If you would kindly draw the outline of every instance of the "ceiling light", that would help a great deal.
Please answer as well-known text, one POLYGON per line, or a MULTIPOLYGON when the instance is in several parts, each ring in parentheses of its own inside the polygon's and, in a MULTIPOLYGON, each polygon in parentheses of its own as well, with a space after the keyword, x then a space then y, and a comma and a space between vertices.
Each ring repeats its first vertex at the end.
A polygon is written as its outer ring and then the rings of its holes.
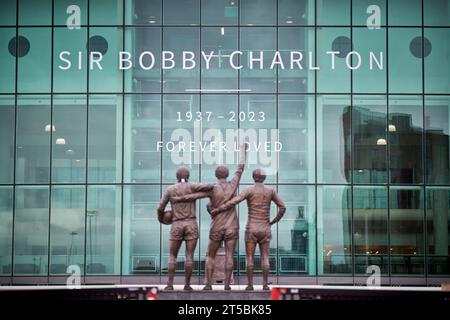
POLYGON ((66 155, 70 156, 74 155, 75 152, 71 149, 69 149, 66 151, 66 155))
POLYGON ((383 146, 387 144, 386 139, 382 138, 381 138, 377 140, 377 145, 382 146, 383 146))
POLYGON ((389 125, 388 127, 388 131, 391 132, 396 132, 396 126, 394 125, 389 125))
POLYGON ((224 27, 221 27, 221 35, 224 35, 225 34, 225 30, 224 27))
POLYGON ((153 24, 157 22, 154 20, 151 20, 147 21, 151 24, 153 24))
POLYGON ((56 128, 55 129, 55 125, 51 125, 49 124, 45 126, 45 132, 50 132, 50 128, 52 131, 53 132, 55 132, 56 128))
POLYGON ((59 145, 65 145, 66 143, 65 139, 63 138, 60 138, 56 139, 56 144, 59 145))
POLYGON ((287 25, 288 24, 292 24, 294 22, 291 20, 286 20, 287 25))

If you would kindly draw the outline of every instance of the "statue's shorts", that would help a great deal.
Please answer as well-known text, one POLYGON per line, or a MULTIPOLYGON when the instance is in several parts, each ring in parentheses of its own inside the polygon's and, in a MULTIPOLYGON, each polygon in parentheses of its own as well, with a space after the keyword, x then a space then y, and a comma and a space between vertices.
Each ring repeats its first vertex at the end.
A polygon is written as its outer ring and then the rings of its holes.
POLYGON ((236 227, 222 228, 218 228, 212 227, 214 228, 211 228, 209 236, 210 240, 215 241, 220 241, 224 240, 225 241, 229 240, 238 239, 239 235, 239 229, 236 227))
POLYGON ((249 226, 250 225, 247 225, 245 233, 245 242, 251 242, 260 244, 271 241, 272 237, 270 224, 266 222, 262 222, 260 223, 253 223, 249 226))
POLYGON ((173 222, 171 226, 170 233, 170 240, 178 241, 185 240, 198 240, 199 236, 198 226, 195 219, 189 219, 185 220, 178 220, 173 222))

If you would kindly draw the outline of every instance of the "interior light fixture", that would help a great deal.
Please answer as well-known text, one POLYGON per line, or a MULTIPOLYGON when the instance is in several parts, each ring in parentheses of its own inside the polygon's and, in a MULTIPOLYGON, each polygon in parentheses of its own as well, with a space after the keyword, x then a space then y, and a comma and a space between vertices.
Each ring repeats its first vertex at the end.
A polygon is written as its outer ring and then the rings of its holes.
POLYGON ((63 138, 60 138, 56 139, 56 144, 59 145, 65 145, 66 143, 65 139, 63 138))
POLYGON ((382 138, 381 138, 377 140, 377 145, 382 146, 383 146, 387 144, 386 139, 382 138))
POLYGON ((45 132, 50 132, 51 129, 53 133, 54 132, 56 131, 55 125, 53 125, 47 124, 45 127, 45 132))
POLYGON ((225 30, 224 27, 221 27, 221 35, 223 36, 225 34, 225 30))
POLYGON ((391 132, 396 132, 396 126, 391 124, 391 125, 388 126, 388 131, 391 132))

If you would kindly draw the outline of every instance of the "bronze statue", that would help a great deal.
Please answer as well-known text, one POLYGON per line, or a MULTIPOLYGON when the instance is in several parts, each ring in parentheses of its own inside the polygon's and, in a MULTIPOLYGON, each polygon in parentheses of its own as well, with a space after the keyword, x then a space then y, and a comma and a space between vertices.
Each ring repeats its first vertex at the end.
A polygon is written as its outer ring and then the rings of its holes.
POLYGON ((174 197, 199 192, 203 192, 213 190, 214 184, 193 184, 188 182, 189 176, 189 170, 184 167, 179 167, 176 173, 177 183, 169 187, 163 195, 157 210, 158 216, 158 220, 162 223, 171 224, 169 246, 170 254, 168 264, 168 283, 165 290, 173 290, 173 282, 174 278, 176 261, 179 250, 183 241, 186 241, 185 260, 185 285, 184 290, 192 290, 190 283, 194 263, 193 256, 199 235, 196 219, 196 207, 195 202, 185 202, 175 203, 173 200, 174 197), (165 211, 165 208, 169 200, 171 203, 171 211, 165 211))
MULTIPOLYGON (((230 206, 220 214, 211 214, 212 218, 210 229, 206 263, 206 283, 203 290, 212 290, 212 279, 214 271, 215 258, 222 241, 225 241, 225 277, 224 290, 231 290, 230 284, 233 268, 233 256, 238 238, 239 234, 239 223, 236 211, 235 206, 230 206)), ((227 166, 223 165, 217 166, 215 173, 218 181, 210 192, 204 192, 194 193, 190 195, 174 198, 174 202, 191 202, 197 199, 209 197, 210 201, 207 206, 210 213, 212 208, 217 208, 236 195, 236 191, 240 181, 241 176, 244 170, 247 147, 244 143, 240 149, 240 158, 238 167, 232 179, 228 182, 229 171, 227 166)))
POLYGON ((268 285, 269 263, 269 257, 270 241, 272 237, 271 232, 271 226, 279 221, 283 216, 286 210, 285 205, 277 192, 270 188, 264 186, 264 182, 266 175, 262 169, 257 169, 253 171, 253 178, 255 182, 254 186, 247 189, 229 201, 217 208, 212 210, 211 214, 215 215, 220 212, 228 210, 244 200, 247 200, 248 210, 248 218, 245 235, 248 285, 245 290, 253 290, 254 252, 255 254, 256 244, 259 244, 262 262, 263 280, 263 290, 270 290, 268 285), (270 207, 272 200, 278 207, 278 215, 270 222, 270 207))

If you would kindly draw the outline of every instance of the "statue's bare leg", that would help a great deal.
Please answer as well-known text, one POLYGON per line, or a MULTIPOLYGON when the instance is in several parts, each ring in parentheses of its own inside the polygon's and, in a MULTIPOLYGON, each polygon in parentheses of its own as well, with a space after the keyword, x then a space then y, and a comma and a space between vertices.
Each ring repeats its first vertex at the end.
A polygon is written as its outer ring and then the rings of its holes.
POLYGON ((256 247, 256 242, 248 241, 246 243, 246 252, 247 268, 247 272, 248 284, 246 288, 246 290, 253 290, 253 280, 254 260, 254 255, 256 247))
POLYGON ((211 290, 212 288, 212 280, 214 269, 215 261, 215 257, 218 250, 220 246, 220 241, 216 241, 210 239, 208 245, 208 252, 206 260, 206 280, 207 278, 206 284, 203 290, 211 290))
POLYGON ((174 277, 175 273, 176 261, 180 247, 181 247, 182 241, 180 240, 170 240, 169 245, 169 251, 168 272, 168 283, 165 289, 166 290, 173 290, 173 285, 174 277))
POLYGON ((184 290, 192 290, 192 287, 190 287, 190 282, 193 270, 194 263, 194 259, 193 258, 197 242, 197 238, 192 240, 186 240, 185 262, 185 285, 184 290))
POLYGON ((225 284, 224 289, 227 290, 231 290, 230 284, 231 280, 231 276, 233 271, 234 261, 234 255, 237 239, 231 239, 225 241, 225 248, 226 252, 225 257, 225 284))
POLYGON ((261 259, 263 278, 263 290, 270 290, 269 286, 268 285, 268 278, 270 266, 269 259, 270 242, 268 241, 259 244, 261 255, 261 259))

